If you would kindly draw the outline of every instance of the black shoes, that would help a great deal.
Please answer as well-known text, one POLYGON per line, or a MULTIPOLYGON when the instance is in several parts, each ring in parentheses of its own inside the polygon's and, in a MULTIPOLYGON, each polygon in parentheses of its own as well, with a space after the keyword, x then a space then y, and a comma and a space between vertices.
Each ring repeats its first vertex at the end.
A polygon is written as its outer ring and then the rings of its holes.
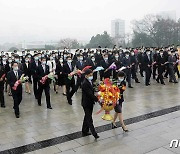
POLYGON ((47 109, 52 109, 52 107, 47 107, 47 109))
POLYGON ((122 128, 124 132, 129 132, 129 130, 124 128, 123 126, 122 128))
POLYGON ((100 137, 97 133, 94 137, 96 139, 98 139, 100 137))
POLYGON ((128 86, 130 88, 134 88, 132 86, 128 86))
POLYGON ((119 128, 117 126, 112 123, 111 124, 112 129, 119 128))
POLYGON ((19 118, 20 117, 19 114, 15 114, 16 118, 19 118))
POLYGON ((6 106, 5 105, 1 105, 1 108, 5 108, 6 106))
POLYGON ((72 100, 68 100, 69 105, 72 105, 72 100))

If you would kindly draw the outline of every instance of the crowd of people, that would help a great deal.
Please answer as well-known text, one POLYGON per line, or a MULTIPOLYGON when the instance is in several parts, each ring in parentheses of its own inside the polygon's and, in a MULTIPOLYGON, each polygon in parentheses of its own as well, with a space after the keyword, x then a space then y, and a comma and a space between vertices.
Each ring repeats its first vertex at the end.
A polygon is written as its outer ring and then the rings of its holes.
POLYGON ((9 96, 13 96, 15 115, 18 119, 20 114, 19 107, 22 100, 22 84, 19 85, 15 91, 13 88, 14 84, 21 78, 22 74, 29 77, 25 84, 25 92, 31 95, 31 88, 38 105, 41 106, 41 102, 42 92, 45 92, 46 101, 48 109, 52 109, 50 95, 50 84, 53 84, 54 91, 58 94, 58 88, 62 87, 63 91, 63 95, 67 97, 67 102, 72 106, 72 97, 82 85, 85 76, 84 74, 76 75, 71 74, 75 69, 82 70, 87 66, 91 66, 91 71, 100 66, 104 68, 98 72, 93 72, 92 83, 96 83, 99 79, 101 81, 105 78, 110 78, 117 79, 118 70, 123 67, 123 71, 125 74, 125 79, 129 88, 133 88, 131 82, 134 79, 136 83, 140 83, 138 77, 145 77, 145 86, 150 86, 152 78, 163 85, 165 85, 164 78, 169 78, 169 82, 179 83, 178 82, 176 75, 180 78, 178 67, 179 57, 177 48, 173 45, 161 48, 149 48, 145 47, 137 48, 130 48, 122 49, 122 47, 117 48, 115 45, 113 49, 108 49, 99 47, 95 50, 89 49, 77 49, 74 54, 65 49, 61 51, 48 51, 41 50, 33 51, 22 51, 21 57, 16 50, 11 53, 1 51, 0 56, 0 99, 1 107, 5 108, 4 92, 7 92, 9 96), (49 79, 43 84, 40 82, 43 77, 52 72, 56 77, 54 82, 49 79), (115 63, 117 69, 108 69, 112 63, 115 63))

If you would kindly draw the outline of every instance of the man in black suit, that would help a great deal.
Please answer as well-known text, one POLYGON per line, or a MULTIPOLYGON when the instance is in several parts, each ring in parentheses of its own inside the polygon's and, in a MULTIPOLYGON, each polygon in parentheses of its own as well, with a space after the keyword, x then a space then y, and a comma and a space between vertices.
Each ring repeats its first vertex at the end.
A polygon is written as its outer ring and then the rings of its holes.
POLYGON ((166 60, 163 54, 163 50, 160 50, 160 53, 157 58, 158 73, 158 76, 156 80, 159 84, 159 79, 161 83, 161 84, 165 85, 163 78, 163 73, 165 69, 165 64, 166 60))
POLYGON ((7 76, 9 85, 10 85, 13 99, 14 101, 14 107, 13 107, 14 109, 16 118, 19 118, 20 113, 19 110, 19 106, 22 100, 22 84, 19 84, 16 90, 13 89, 14 86, 16 82, 17 81, 21 78, 22 74, 22 72, 20 69, 19 71, 18 64, 17 62, 14 62, 12 65, 13 70, 9 72, 8 72, 7 76))
POLYGON ((145 85, 148 86, 150 85, 150 80, 152 72, 152 62, 153 64, 152 56, 150 50, 147 49, 144 55, 144 60, 145 74, 145 85))
POLYGON ((31 66, 31 72, 33 79, 33 89, 35 98, 38 99, 38 80, 37 69, 40 64, 41 64, 39 60, 38 54, 34 55, 34 61, 32 61, 31 66))
POLYGON ((122 60, 122 64, 125 68, 126 67, 126 69, 124 69, 124 71, 126 75, 126 81, 128 82, 128 86, 129 88, 133 88, 131 85, 131 66, 132 68, 131 61, 129 56, 129 52, 127 50, 125 53, 125 56, 122 60))
POLYGON ((41 62, 41 66, 40 64, 37 69, 38 81, 38 105, 41 106, 41 99, 43 90, 44 90, 46 98, 46 102, 47 106, 48 109, 52 109, 50 101, 50 88, 49 83, 50 85, 49 79, 46 80, 44 84, 43 84, 40 82, 42 78, 49 74, 50 73, 49 68, 48 64, 47 66, 46 63, 46 58, 42 58, 41 62))
POLYGON ((63 74, 65 75, 66 91, 67 99, 69 104, 72 105, 72 97, 75 92, 75 81, 74 76, 71 76, 70 73, 73 72, 74 68, 73 61, 72 63, 72 58, 68 56, 67 59, 68 60, 64 63, 63 68, 63 74), (71 91, 70 89, 71 87, 71 91))
POLYGON ((0 66, 0 103, 2 108, 5 108, 4 93, 4 87, 5 75, 4 77, 5 73, 5 70, 3 66, 1 64, 0 66))
MULTIPOLYGON (((79 59, 76 63, 76 68, 82 71, 83 69, 86 65, 86 64, 83 58, 83 55, 81 55, 80 54, 79 59)), ((82 73, 81 75, 77 75, 77 79, 75 89, 76 93, 79 87, 80 87, 82 82, 84 78, 84 76, 82 73)))
POLYGON ((108 54, 105 54, 103 58, 105 59, 101 60, 100 65, 105 69, 102 71, 100 71, 100 79, 102 82, 103 77, 105 79, 106 78, 110 78, 112 70, 110 70, 108 69, 111 64, 110 60, 108 58, 108 54))
POLYGON ((89 130, 90 129, 92 134, 95 138, 95 139, 99 138, 99 137, 95 130, 93 123, 92 115, 94 103, 98 101, 98 98, 94 95, 94 91, 92 83, 93 75, 93 74, 92 70, 88 69, 85 72, 85 78, 82 84, 82 103, 81 103, 85 114, 82 128, 82 134, 85 135, 90 135, 89 130))

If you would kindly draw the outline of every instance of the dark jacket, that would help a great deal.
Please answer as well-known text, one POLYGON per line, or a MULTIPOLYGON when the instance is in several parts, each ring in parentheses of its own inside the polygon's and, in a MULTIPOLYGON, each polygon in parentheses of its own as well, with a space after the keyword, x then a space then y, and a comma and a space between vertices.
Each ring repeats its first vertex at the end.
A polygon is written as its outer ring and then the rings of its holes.
POLYGON ((93 108, 94 103, 98 101, 98 98, 94 95, 94 91, 93 87, 89 81, 87 81, 89 80, 85 78, 82 84, 82 101, 81 103, 84 108, 93 108))

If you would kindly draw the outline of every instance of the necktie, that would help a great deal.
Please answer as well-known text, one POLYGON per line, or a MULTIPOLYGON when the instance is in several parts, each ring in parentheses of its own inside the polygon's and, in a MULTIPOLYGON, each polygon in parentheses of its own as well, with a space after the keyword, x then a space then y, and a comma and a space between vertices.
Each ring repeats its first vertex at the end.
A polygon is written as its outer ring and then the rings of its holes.
POLYGON ((53 69, 53 62, 51 62, 52 66, 53 69))
POLYGON ((16 70, 15 74, 18 81, 18 72, 16 70))

